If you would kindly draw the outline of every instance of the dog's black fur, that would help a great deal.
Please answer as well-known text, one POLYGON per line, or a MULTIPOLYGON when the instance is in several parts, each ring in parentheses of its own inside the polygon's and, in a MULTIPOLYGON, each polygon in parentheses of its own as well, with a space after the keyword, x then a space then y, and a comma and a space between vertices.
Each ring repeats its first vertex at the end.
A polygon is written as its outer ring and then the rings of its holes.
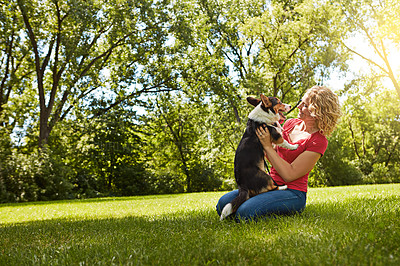
POLYGON ((283 116, 282 112, 286 112, 290 110, 290 106, 282 103, 277 97, 268 97, 261 95, 261 100, 250 97, 246 98, 249 103, 256 107, 261 104, 261 109, 257 109, 255 113, 260 113, 260 117, 255 116, 250 113, 246 129, 236 151, 234 163, 234 169, 235 177, 239 190, 239 194, 230 204, 226 205, 222 211, 221 220, 225 218, 236 211, 240 205, 250 198, 261 193, 277 189, 286 189, 286 186, 278 187, 270 176, 265 172, 264 161, 264 153, 263 148, 256 134, 256 129, 261 126, 269 130, 272 142, 289 149, 296 149, 297 147, 286 142, 281 136, 279 121, 283 116), (268 119, 265 118, 269 118, 274 121, 260 121, 268 119), (267 113, 266 117, 263 117, 263 112, 267 113))

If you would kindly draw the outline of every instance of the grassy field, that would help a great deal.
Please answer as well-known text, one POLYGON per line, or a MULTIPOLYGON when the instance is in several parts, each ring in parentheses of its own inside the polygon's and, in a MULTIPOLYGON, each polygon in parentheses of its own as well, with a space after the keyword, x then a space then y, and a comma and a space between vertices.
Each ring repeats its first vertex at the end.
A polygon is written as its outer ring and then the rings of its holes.
POLYGON ((256 223, 236 223, 232 221, 220 222, 215 210, 215 205, 222 192, 100 199, 0 205, 0 265, 111 265, 115 264, 130 265, 203 265, 207 264, 242 265, 400 265, 400 184, 342 187, 310 189, 306 209, 301 215, 264 220, 256 223))

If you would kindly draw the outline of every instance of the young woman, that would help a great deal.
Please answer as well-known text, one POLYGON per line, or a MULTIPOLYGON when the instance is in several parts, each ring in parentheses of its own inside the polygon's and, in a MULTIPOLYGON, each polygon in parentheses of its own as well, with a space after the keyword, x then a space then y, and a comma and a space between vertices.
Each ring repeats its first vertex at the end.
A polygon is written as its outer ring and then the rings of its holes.
MULTIPOLYGON (((302 101, 298 107, 299 111, 298 118, 287 120, 283 127, 283 138, 292 144, 300 144, 296 150, 289 150, 276 146, 275 148, 271 142, 269 132, 261 127, 257 129, 257 135, 263 147, 265 155, 271 164, 271 176, 278 185, 287 185, 288 190, 277 190, 260 194, 249 199, 240 206, 235 214, 235 220, 256 220, 261 217, 267 217, 271 215, 290 214, 303 211, 306 205, 306 198, 309 172, 311 171, 317 162, 323 155, 327 147, 328 143, 327 137, 332 133, 337 123, 341 113, 338 97, 328 88, 321 86, 314 86, 306 91, 302 101)), ((238 190, 234 190, 221 197, 216 207, 219 216, 224 206, 232 201, 238 194, 238 190)))

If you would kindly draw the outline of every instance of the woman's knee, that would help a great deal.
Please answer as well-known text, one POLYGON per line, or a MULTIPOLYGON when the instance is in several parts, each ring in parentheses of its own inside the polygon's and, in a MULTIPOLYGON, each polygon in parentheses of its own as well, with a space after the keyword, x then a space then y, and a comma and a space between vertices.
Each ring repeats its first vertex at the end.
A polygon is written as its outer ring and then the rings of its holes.
POLYGON ((257 206, 254 205, 250 203, 252 202, 247 201, 246 202, 241 205, 240 205, 235 214, 235 220, 239 222, 240 221, 246 221, 257 220, 257 211, 256 213, 257 206))

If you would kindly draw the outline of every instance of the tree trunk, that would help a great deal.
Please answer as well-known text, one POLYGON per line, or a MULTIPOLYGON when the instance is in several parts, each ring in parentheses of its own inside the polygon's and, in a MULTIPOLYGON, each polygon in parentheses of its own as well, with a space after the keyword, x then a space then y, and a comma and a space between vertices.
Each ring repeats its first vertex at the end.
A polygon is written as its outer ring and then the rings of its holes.
POLYGON ((42 109, 40 112, 40 125, 39 130, 40 130, 39 134, 39 138, 38 143, 39 148, 43 148, 48 142, 48 138, 50 134, 51 130, 51 129, 48 125, 48 116, 42 109))

